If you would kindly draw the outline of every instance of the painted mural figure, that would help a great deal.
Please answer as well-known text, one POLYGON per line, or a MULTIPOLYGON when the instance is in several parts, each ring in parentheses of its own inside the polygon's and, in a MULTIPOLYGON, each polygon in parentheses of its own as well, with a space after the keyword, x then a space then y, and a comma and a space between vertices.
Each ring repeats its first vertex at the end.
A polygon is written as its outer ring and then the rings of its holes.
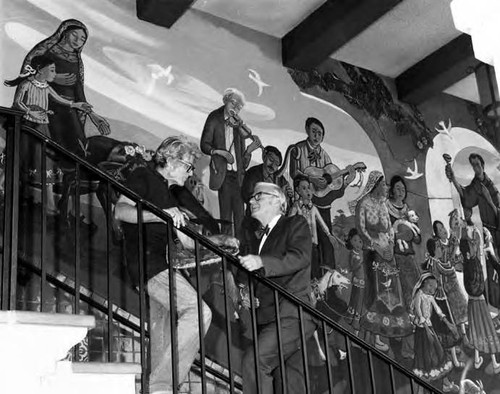
POLYGON ((492 234, 494 241, 494 245, 496 249, 500 248, 500 196, 497 188, 489 177, 485 172, 485 163, 483 157, 476 153, 469 154, 469 162, 474 172, 474 177, 470 184, 466 186, 462 186, 456 179, 450 163, 447 164, 445 169, 446 175, 453 184, 460 195, 462 205, 464 209, 478 206, 482 223, 492 234))
MULTIPOLYGON (((446 319, 455 326, 457 325, 453 318, 448 295, 445 289, 445 283, 446 277, 441 273, 445 270, 442 264, 443 256, 443 250, 438 245, 440 241, 434 238, 430 238, 426 243, 428 253, 427 258, 423 266, 424 270, 431 273, 436 279, 437 283, 437 288, 434 295, 436 303, 441 310, 446 319)), ((462 368, 466 365, 458 360, 457 351, 457 347, 460 342, 460 337, 456 328, 450 332, 448 325, 440 318, 438 318, 434 315, 431 319, 435 331, 444 349, 449 349, 451 353, 453 365, 458 368, 462 368)))
POLYGON ((453 366, 441 344, 433 326, 432 318, 435 313, 444 323, 450 331, 457 330, 448 320, 436 302, 434 295, 438 286, 436 278, 431 273, 427 272, 422 274, 414 288, 411 309, 414 315, 413 323, 416 327, 415 332, 415 353, 413 371, 416 375, 428 381, 432 381, 444 378, 443 381, 443 390, 447 392, 453 391, 458 392, 458 386, 451 382, 446 376, 451 370, 453 366))
MULTIPOLYGON (((35 46, 27 55, 23 63, 22 70, 31 63, 35 56, 44 55, 50 58, 56 66, 56 74, 54 80, 50 84, 56 93, 68 100, 75 102, 86 102, 84 90, 84 67, 81 55, 82 50, 88 38, 88 30, 82 22, 74 19, 70 19, 61 23, 55 33, 35 46)), ((77 107, 72 107, 50 100, 49 108, 53 113, 49 124, 50 134, 53 139, 72 152, 85 157, 86 138, 84 128, 85 119, 87 114, 102 135, 106 135, 110 133, 109 123, 91 109, 86 112, 79 111, 77 107)))
POLYGON ((489 304, 497 308, 500 308, 500 285, 499 281, 500 263, 496 254, 495 249, 493 243, 493 238, 489 230, 485 227, 483 227, 484 241, 484 250, 487 266, 487 300, 489 304))
MULTIPOLYGON (((400 232, 395 232, 395 247, 394 254, 397 265, 400 271, 400 275, 403 294, 405 304, 408 309, 411 303, 413 289, 419 277, 419 272, 415 260, 415 252, 413 244, 421 244, 421 237, 420 233, 416 233, 409 225, 399 225, 400 232), (404 244, 397 242, 399 240, 404 241, 404 244)), ((397 175, 391 178, 389 189, 389 197, 387 201, 387 206, 392 224, 402 219, 406 220, 408 216, 410 209, 406 202, 407 192, 406 182, 401 177, 397 175)))
MULTIPOLYGON (((53 111, 49 110, 49 99, 53 100, 63 106, 76 109, 87 112, 91 110, 91 106, 85 102, 74 102, 60 96, 49 84, 54 81, 56 74, 56 67, 54 61, 45 55, 36 56, 31 60, 31 64, 25 66, 24 72, 15 80, 5 81, 5 85, 13 87, 17 87, 14 99, 13 107, 25 112, 23 116, 26 125, 34 128, 47 136, 50 136, 49 125, 49 114, 52 115, 53 111)), ((28 161, 26 170, 31 174, 33 174, 32 181, 39 184, 41 183, 41 175, 37 168, 42 159, 41 144, 24 135, 22 146, 27 150, 20 156, 28 161)), ((48 159, 48 174, 54 174, 54 165, 50 159, 48 159)), ((53 200, 53 193, 48 192, 47 196, 51 200, 48 205, 55 210, 55 204, 53 200)), ((49 184, 55 180, 55 175, 46 177, 49 184)))
POLYGON ((209 114, 205 123, 201 136, 200 147, 203 153, 211 156, 209 167, 210 174, 209 185, 211 190, 218 191, 220 218, 224 221, 222 225, 222 233, 239 236, 244 215, 244 205, 241 193, 241 187, 246 169, 250 162, 252 152, 261 146, 259 138, 255 135, 253 142, 246 148, 245 139, 250 137, 240 130, 241 122, 235 119, 245 104, 245 98, 243 93, 233 88, 227 88, 223 96, 223 105, 209 114))
POLYGON ((293 204, 289 212, 289 216, 299 215, 304 217, 307 221, 311 232, 312 240, 311 274, 311 278, 320 278, 323 273, 320 267, 319 248, 318 246, 319 234, 321 232, 330 237, 330 230, 320 214, 318 209, 312 202, 312 194, 311 183, 308 177, 299 174, 294 179, 294 188, 295 192, 299 197, 293 204))
MULTIPOLYGON (((440 274, 436 276, 441 278, 443 290, 446 295, 452 318, 454 323, 461 328, 461 332, 465 336, 466 332, 465 327, 467 320, 467 297, 459 283, 455 267, 456 256, 453 238, 448 238, 448 232, 443 223, 439 221, 435 221, 433 225, 436 253, 441 256, 435 266, 435 270, 440 274)), ((459 224, 454 222, 457 220, 453 218, 453 225, 450 220, 450 228, 455 228, 459 224)))
POLYGON ((466 225, 462 232, 462 237, 460 240, 460 250, 464 259, 464 287, 469 296, 468 309, 469 337, 469 342, 475 348, 474 367, 478 370, 482 365, 484 360, 480 353, 488 354, 491 356, 493 371, 496 374, 500 373, 500 364, 496 359, 496 353, 500 353, 500 341, 497 334, 484 296, 485 288, 485 280, 483 264, 481 260, 481 256, 483 252, 483 242, 480 231, 473 223, 471 219, 472 213, 472 209, 467 207, 464 211, 466 225))
POLYGON ((365 189, 357 201, 355 219, 356 225, 365 245, 365 258, 367 279, 366 312, 361 319, 361 327, 375 335, 375 346, 383 351, 388 351, 388 345, 381 341, 380 337, 404 337, 410 335, 413 330, 409 318, 405 303, 401 286, 400 272, 397 266, 394 256, 394 235, 386 203, 387 191, 383 173, 377 171, 371 171, 365 189))

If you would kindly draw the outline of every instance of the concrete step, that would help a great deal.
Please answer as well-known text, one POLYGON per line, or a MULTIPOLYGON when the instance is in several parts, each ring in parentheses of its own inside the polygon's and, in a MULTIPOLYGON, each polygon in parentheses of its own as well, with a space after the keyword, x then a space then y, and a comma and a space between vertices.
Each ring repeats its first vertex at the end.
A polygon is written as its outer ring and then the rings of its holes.
POLYGON ((69 393, 76 394, 136 394, 136 378, 141 374, 141 365, 133 363, 74 363, 67 361, 59 361, 57 365, 55 373, 42 378, 42 389, 41 394, 65 394, 69 393))

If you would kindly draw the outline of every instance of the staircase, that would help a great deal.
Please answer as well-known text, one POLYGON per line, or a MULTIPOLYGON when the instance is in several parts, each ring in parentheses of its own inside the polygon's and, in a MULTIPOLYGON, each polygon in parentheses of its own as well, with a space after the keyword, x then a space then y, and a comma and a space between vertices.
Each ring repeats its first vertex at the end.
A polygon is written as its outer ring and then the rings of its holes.
MULTIPOLYGON (((8 363, 1 351, 0 362, 7 367, 2 370, 14 393, 94 392, 108 382, 107 393, 146 392, 148 356, 147 296, 142 285, 138 292, 129 286, 119 256, 123 251, 112 243, 111 226, 111 203, 108 197, 97 235, 92 236, 77 219, 72 227, 46 215, 47 202, 46 165, 44 159, 40 164, 42 183, 40 191, 40 204, 26 203, 20 179, 20 143, 27 138, 40 142, 44 158, 48 148, 75 164, 74 215, 78 218, 83 207, 80 201, 80 175, 84 172, 103 185, 109 198, 113 189, 136 202, 139 210, 147 209, 171 225, 169 217, 161 210, 142 199, 96 167, 73 154, 35 130, 22 125, 20 112, 0 106, 0 111, 7 132, 4 209, 2 222, 1 305, 0 324, 5 321, 6 335, 1 335, 15 353, 17 345, 4 338, 12 338, 11 324, 31 329, 48 326, 54 331, 55 321, 80 333, 62 345, 43 336, 34 341, 56 350, 45 362, 44 366, 27 371, 23 362, 8 363), (34 390, 19 389, 20 380, 34 390), (33 318, 40 326, 27 324, 33 318)), ((285 297, 297 306, 300 316, 310 314, 320 322, 319 341, 325 353, 326 362, 306 369, 308 393, 405 393, 422 392, 441 393, 438 389, 423 381, 409 370, 346 330, 333 320, 302 302, 268 279, 252 272, 249 276, 251 293, 255 282, 260 282, 272 289, 276 297, 285 297), (337 360, 330 345, 334 336, 344 344, 346 360, 337 360), (317 392, 315 376, 327 376, 328 385, 317 392)), ((239 362, 243 346, 253 346, 256 333, 255 306, 250 309, 250 337, 244 338, 238 330, 239 320, 233 309, 227 286, 229 268, 240 269, 236 259, 190 228, 182 230, 196 242, 195 269, 190 270, 193 284, 200 295, 205 294, 209 285, 208 275, 220 274, 222 278, 220 290, 211 292, 214 298, 210 307, 220 315, 212 324, 211 331, 201 343, 199 355, 186 382, 179 382, 177 393, 236 393, 242 390, 239 362), (222 257, 219 263, 201 267, 203 249, 222 257)), ((307 360, 313 347, 302 343, 303 357, 307 360)), ((24 349, 23 356, 41 351, 36 348, 24 349)), ((169 240, 169 250, 173 251, 173 241, 169 240)), ((101 209, 91 205, 88 209, 101 209)))

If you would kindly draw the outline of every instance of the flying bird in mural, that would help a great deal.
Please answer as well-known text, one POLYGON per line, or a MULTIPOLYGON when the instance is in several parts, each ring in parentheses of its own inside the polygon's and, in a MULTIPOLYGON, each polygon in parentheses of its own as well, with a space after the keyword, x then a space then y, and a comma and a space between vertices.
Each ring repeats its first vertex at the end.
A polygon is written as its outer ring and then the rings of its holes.
POLYGON ((151 70, 151 77, 156 80, 157 80, 163 77, 166 78, 166 84, 169 85, 174 81, 174 77, 171 71, 172 71, 172 66, 170 65, 165 68, 157 64, 149 64, 148 66, 151 70))
POLYGON ((438 133, 447 135, 450 139, 452 138, 451 134, 450 134, 452 126, 450 118, 448 121, 448 125, 446 125, 444 121, 441 121, 437 124, 439 125, 435 127, 435 129, 438 133))
POLYGON ((250 73, 249 74, 249 78, 257 84, 258 88, 258 95, 256 96, 260 97, 262 95, 264 86, 265 87, 267 87, 272 86, 262 81, 260 74, 256 71, 252 69, 248 69, 250 73))
POLYGON ((413 170, 409 167, 408 166, 407 171, 408 175, 405 175, 405 178, 409 180, 414 180, 418 179, 423 176, 423 173, 419 173, 418 170, 418 165, 416 159, 414 159, 414 170, 413 170))

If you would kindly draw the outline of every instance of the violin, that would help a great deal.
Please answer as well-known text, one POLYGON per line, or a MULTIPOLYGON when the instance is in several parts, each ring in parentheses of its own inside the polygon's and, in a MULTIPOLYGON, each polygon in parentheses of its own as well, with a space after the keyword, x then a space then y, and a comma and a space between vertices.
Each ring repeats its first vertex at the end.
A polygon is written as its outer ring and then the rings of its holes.
MULTIPOLYGON (((256 138, 252 133, 251 129, 250 129, 233 109, 230 109, 229 112, 230 117, 229 118, 229 122, 231 126, 231 127, 239 129, 241 134, 243 138, 249 138, 253 141, 257 140, 256 139, 256 138)), ((263 150, 264 148, 261 143, 260 145, 259 143, 259 148, 263 150)))

